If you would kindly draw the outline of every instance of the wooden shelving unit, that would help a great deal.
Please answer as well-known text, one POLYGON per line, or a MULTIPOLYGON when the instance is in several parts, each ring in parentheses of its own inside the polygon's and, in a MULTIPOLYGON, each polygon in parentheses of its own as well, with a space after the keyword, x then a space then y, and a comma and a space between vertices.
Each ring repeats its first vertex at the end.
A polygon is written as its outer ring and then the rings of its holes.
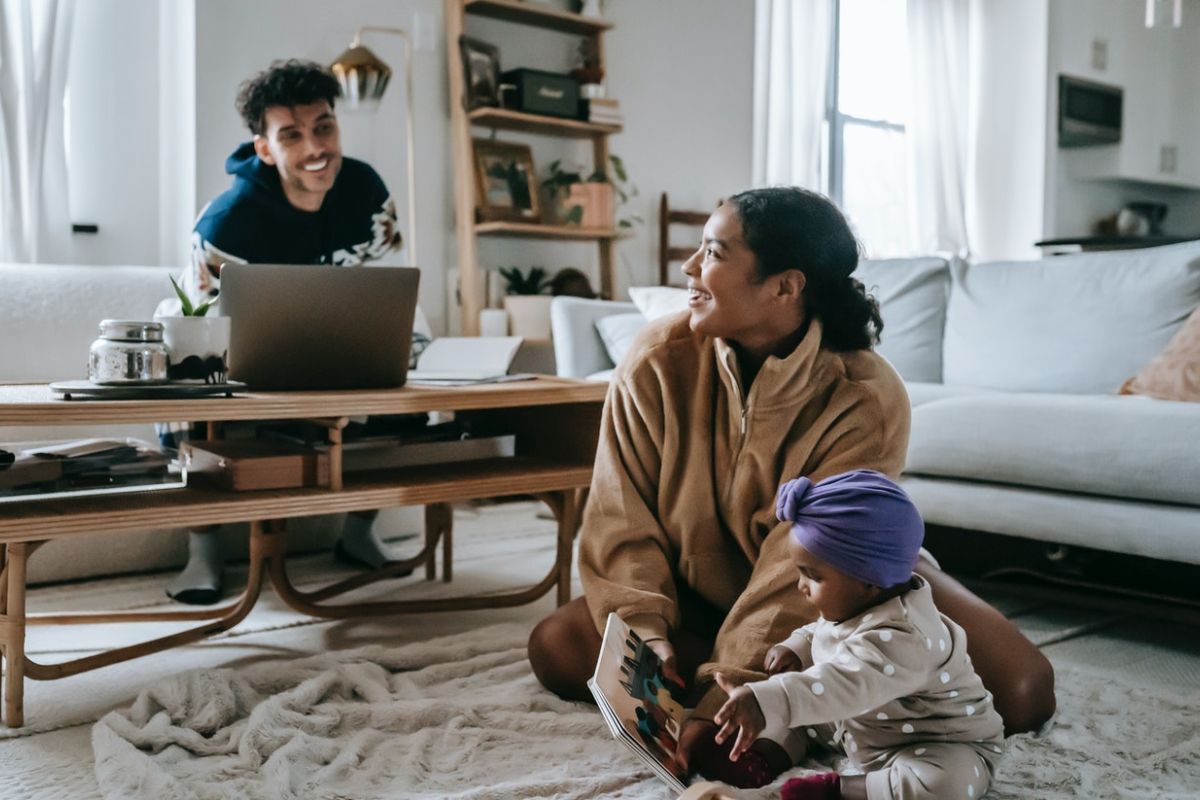
POLYGON ((484 306, 484 291, 478 256, 477 238, 482 236, 594 242, 598 249, 601 296, 612 297, 615 287, 613 244, 621 236, 617 229, 508 222, 475 223, 476 206, 472 128, 485 128, 591 141, 594 165, 607 165, 609 158, 608 136, 621 132, 621 126, 544 116, 499 108, 464 109, 466 83, 459 51, 459 39, 463 35, 467 14, 589 38, 602 69, 604 65, 603 34, 613 27, 609 20, 580 15, 519 0, 444 0, 449 68, 452 150, 455 167, 455 203, 461 307, 461 326, 463 335, 479 335, 479 312, 484 306))

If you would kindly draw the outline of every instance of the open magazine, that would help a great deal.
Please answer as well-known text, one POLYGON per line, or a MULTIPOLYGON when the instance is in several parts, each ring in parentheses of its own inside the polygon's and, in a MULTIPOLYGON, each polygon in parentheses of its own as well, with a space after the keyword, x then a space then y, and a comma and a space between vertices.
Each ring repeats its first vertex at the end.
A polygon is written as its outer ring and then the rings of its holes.
POLYGON ((588 685, 613 735, 635 753, 663 780, 679 793, 688 785, 688 776, 675 757, 685 715, 679 687, 663 678, 660 659, 614 612, 607 619, 602 646, 595 672, 588 685))

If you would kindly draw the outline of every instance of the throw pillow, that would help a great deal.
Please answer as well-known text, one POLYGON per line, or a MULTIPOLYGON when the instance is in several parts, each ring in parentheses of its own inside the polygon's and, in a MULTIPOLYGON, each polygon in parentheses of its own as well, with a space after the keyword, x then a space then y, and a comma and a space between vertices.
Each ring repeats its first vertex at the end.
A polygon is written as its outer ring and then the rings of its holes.
POLYGON ((1121 387, 1121 394, 1140 394, 1166 400, 1200 402, 1200 306, 1189 317, 1163 350, 1121 387))
POLYGON ((630 287, 629 292, 631 300, 638 309, 649 321, 686 310, 688 301, 688 290, 678 287, 648 286, 646 287, 630 287))
POLYGON ((610 359, 614 365, 619 365, 624 356, 628 351, 637 335, 647 323, 647 318, 640 312, 620 313, 600 318, 594 323, 610 359))

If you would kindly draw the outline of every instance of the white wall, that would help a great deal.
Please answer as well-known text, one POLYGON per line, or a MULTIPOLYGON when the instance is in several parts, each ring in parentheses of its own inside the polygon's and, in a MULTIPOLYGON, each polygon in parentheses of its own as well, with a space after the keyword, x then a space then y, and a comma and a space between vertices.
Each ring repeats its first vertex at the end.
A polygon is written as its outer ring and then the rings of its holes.
POLYGON ((752 162, 754 3, 747 0, 610 0, 604 13, 616 23, 607 48, 610 94, 620 98, 626 120, 624 132, 612 139, 612 151, 624 157, 631 178, 641 190, 630 209, 645 220, 619 248, 619 281, 622 286, 658 283, 658 205, 661 192, 667 191, 672 206, 687 209, 712 209, 720 198, 751 187, 752 162))
POLYGON ((971 79, 971 117, 973 146, 969 158, 967 215, 973 259, 981 261, 1037 257, 1032 243, 1042 238, 1044 197, 1043 184, 1047 144, 1045 133, 1046 106, 1047 0, 1007 0, 1002 4, 986 0, 973 0, 972 9, 971 51, 978 54, 971 79))

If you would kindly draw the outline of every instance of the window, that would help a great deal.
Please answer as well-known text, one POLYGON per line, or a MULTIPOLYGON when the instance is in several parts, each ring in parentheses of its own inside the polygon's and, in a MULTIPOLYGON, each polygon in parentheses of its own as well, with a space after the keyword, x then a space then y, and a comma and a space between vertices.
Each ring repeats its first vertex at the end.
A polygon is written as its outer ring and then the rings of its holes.
POLYGON ((826 121, 828 138, 824 170, 829 194, 845 212, 870 257, 892 257, 912 254, 913 246, 909 210, 909 174, 906 129, 911 100, 907 49, 906 0, 832 0, 832 35, 826 121))

